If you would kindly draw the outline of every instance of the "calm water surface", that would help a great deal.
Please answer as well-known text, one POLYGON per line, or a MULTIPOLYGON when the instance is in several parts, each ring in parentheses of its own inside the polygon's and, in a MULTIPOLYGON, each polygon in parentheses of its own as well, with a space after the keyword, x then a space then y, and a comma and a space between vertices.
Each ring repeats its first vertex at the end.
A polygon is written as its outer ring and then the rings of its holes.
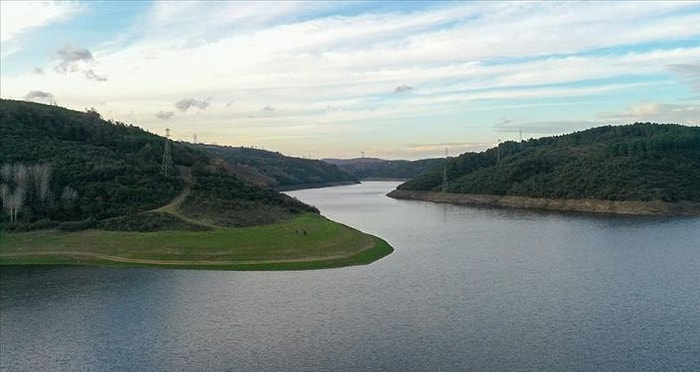
POLYGON ((398 183, 370 182, 359 185, 300 191, 289 193, 317 207, 328 217, 382 237, 395 247, 395 253, 369 266, 305 272, 232 272, 74 267, 0 269, 0 369, 8 371, 129 371, 133 370, 174 371, 228 370, 303 371, 494 371, 515 370, 700 371, 700 219, 598 217, 462 207, 391 199, 383 196, 398 183))

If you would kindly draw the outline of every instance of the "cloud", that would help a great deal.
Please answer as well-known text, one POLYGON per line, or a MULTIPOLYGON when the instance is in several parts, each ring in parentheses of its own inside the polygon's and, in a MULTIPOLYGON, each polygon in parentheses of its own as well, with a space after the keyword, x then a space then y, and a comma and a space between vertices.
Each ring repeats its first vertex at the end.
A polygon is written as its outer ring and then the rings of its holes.
POLYGON ((192 98, 187 98, 179 100, 175 103, 175 107, 179 110, 183 112, 187 111, 189 108, 193 107, 201 109, 206 109, 209 105, 210 99, 203 100, 199 100, 192 98))
POLYGON ((91 69, 88 69, 84 71, 83 72, 86 78, 90 80, 94 80, 99 82, 103 82, 108 80, 106 76, 102 75, 99 75, 96 73, 91 69))
POLYGON ((404 85, 400 85, 394 89, 394 94, 397 94, 408 93, 415 89, 414 88, 410 86, 404 85))
POLYGON ((173 111, 169 111, 165 112, 163 111, 159 111, 155 116, 160 119, 166 120, 171 118, 173 117, 175 113, 173 111))
POLYGON ((269 105, 266 106, 261 110, 266 111, 272 112, 275 111, 275 108, 269 105))
POLYGON ((33 69, 33 73, 37 75, 44 75, 44 69, 40 67, 36 67, 33 69))
POLYGON ((65 74, 70 73, 82 72, 86 79, 100 82, 104 82, 108 80, 106 76, 96 73, 90 66, 94 64, 95 60, 91 51, 85 48, 74 48, 70 46, 66 46, 56 51, 59 58, 59 63, 54 67, 54 71, 65 74))
POLYGON ((644 102, 630 106, 622 112, 610 112, 599 115, 602 118, 609 121, 622 124, 628 124, 636 122, 645 122, 670 123, 692 125, 700 125, 700 104, 670 104, 654 102, 644 102))
POLYGON ((493 129, 498 132, 509 133, 522 133, 524 137, 531 134, 559 134, 572 132, 606 124, 600 121, 572 120, 533 121, 518 122, 507 120, 498 122, 493 129))
POLYGON ((87 49, 83 48, 74 48, 67 46, 56 51, 60 59, 60 63, 54 68, 57 72, 65 73, 70 72, 77 72, 80 68, 80 62, 87 63, 93 62, 94 60, 92 53, 87 49))
MULTIPOLYGON (((48 72, 63 59, 47 67, 47 76, 14 76, 11 69, 3 65, 2 95, 20 96, 36 86, 52 92, 74 107, 85 107, 90 100, 108 102, 115 115, 124 115, 135 108, 139 114, 132 120, 153 121, 154 107, 174 111, 177 119, 212 127, 212 132, 225 133, 233 129, 222 124, 251 114, 258 116, 255 120, 240 120, 251 128, 251 142, 263 127, 278 129, 308 123, 317 139, 317 128, 347 125, 358 133, 368 133, 387 142, 397 142, 379 122, 402 128, 401 140, 450 141, 450 133, 466 133, 470 140, 490 142, 504 131, 529 133, 523 124, 548 134, 577 126, 561 119, 596 121, 596 112, 611 111, 610 115, 630 115, 624 106, 636 97, 678 97, 677 104, 688 91, 687 82, 695 85, 693 65, 700 61, 700 45, 692 42, 700 37, 700 7, 690 2, 660 2, 651 7, 631 2, 601 3, 594 7, 574 2, 479 2, 418 4, 414 7, 379 7, 329 3, 321 5, 332 9, 307 11, 307 4, 292 4, 286 11, 267 17, 278 10, 261 3, 154 2, 121 33, 88 45, 92 63, 78 53, 79 72, 70 80, 48 72), (194 105, 185 102, 183 108, 163 106, 185 97, 204 98, 209 94, 227 99, 209 102, 205 116, 179 115, 194 105), (87 76, 90 68, 111 78, 109 84, 97 84, 87 76), (502 115, 512 120, 493 128, 502 115), (591 107, 568 107, 585 100, 591 107), (270 102, 284 109, 261 109, 270 102), (442 126, 430 128, 431 117, 442 126), (264 23, 249 14, 265 16, 264 23), (233 107, 225 100, 235 97, 233 107)), ((69 27, 63 40, 81 40, 70 34, 78 27, 69 27)), ((28 66, 40 65, 30 60, 28 66)))
POLYGON ((53 94, 48 92, 37 90, 33 90, 24 95, 24 100, 34 101, 38 102, 51 103, 55 102, 55 98, 53 94))
POLYGON ((75 2, 31 2, 9 1, 1 1, 0 7, 0 41, 4 43, 29 30, 47 25, 53 23, 65 20, 78 13, 84 8, 75 2))
POLYGON ((681 80, 691 85, 692 88, 697 91, 700 91, 700 62, 693 63, 689 63, 673 64, 668 66, 668 69, 678 75, 681 80))

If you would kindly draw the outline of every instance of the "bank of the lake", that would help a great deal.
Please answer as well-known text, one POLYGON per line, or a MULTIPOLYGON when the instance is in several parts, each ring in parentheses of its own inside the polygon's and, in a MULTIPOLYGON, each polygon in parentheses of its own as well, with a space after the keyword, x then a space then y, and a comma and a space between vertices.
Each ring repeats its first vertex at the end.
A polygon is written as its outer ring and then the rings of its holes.
POLYGON ((66 232, 51 230, 17 233, 2 233, 0 248, 0 265, 67 264, 231 270, 294 270, 317 269, 369 264, 391 253, 393 249, 383 240, 315 214, 309 213, 278 224, 243 228, 232 228, 216 227, 208 231, 119 232, 115 231, 93 230, 66 232))
POLYGON ((396 189, 386 195, 396 199, 429 201, 430 202, 477 206, 524 209, 610 214, 617 215, 664 216, 700 216, 700 203, 687 201, 672 203, 660 201, 622 201, 587 199, 580 200, 574 199, 562 199, 534 198, 515 196, 466 194, 450 193, 424 191, 402 190, 396 189))

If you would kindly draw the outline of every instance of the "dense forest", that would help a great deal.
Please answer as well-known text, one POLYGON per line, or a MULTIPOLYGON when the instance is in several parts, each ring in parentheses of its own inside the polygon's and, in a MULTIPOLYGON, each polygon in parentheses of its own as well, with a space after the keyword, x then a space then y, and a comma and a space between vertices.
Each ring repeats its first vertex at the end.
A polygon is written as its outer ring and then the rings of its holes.
POLYGON ((355 176, 360 179, 410 179, 418 176, 424 173, 438 165, 442 165, 445 160, 441 158, 429 159, 424 159, 415 161, 401 160, 386 160, 374 158, 358 158, 354 159, 324 159, 325 162, 336 165, 342 170, 355 176))
POLYGON ((519 142, 506 142, 480 153, 466 153, 450 160, 445 167, 438 166, 430 171, 399 186, 402 190, 446 191, 452 193, 507 195, 546 198, 650 201, 657 200, 672 202, 679 201, 700 201, 700 128, 670 124, 637 123, 632 125, 600 127, 565 135, 535 139, 519 142), (447 184, 443 182, 443 174, 446 170, 447 184))
POLYGON ((93 109, 81 112, 53 106, 21 101, 0 100, 0 195, 2 203, 1 223, 10 229, 30 229, 52 227, 75 229, 100 226, 101 222, 121 216, 131 216, 163 206, 187 188, 192 189, 183 203, 183 215, 201 216, 203 211, 220 213, 223 208, 238 209, 239 222, 230 217, 227 224, 238 226, 273 222, 293 214, 316 210, 278 192, 249 183, 236 176, 234 169, 226 166, 226 162, 187 143, 170 142, 173 168, 171 172, 163 172, 165 138, 152 134, 132 125, 104 120, 93 109), (248 214, 254 214, 261 210, 259 218, 242 217, 248 214), (181 177, 185 173, 194 177, 181 177))
POLYGON ((342 170, 336 166, 322 161, 290 157, 278 153, 258 149, 210 145, 196 145, 200 148, 217 157, 223 158, 234 171, 241 177, 250 182, 271 187, 282 190, 287 190, 296 188, 317 187, 338 184, 358 182, 357 177, 342 170))

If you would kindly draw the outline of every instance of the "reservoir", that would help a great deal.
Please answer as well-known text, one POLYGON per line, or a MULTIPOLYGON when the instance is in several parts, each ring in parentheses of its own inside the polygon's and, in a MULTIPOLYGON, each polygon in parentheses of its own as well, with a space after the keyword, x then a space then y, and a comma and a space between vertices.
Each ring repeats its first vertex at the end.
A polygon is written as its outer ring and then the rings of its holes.
POLYGON ((327 217, 386 239, 396 252, 370 265, 327 270, 288 272, 242 272, 81 267, 3 267, 0 271, 0 370, 5 371, 389 371, 586 371, 593 370, 626 371, 700 371, 700 218, 616 217, 468 207, 391 199, 383 196, 399 184, 395 182, 368 182, 358 185, 296 191, 288 194, 317 207, 327 217))

